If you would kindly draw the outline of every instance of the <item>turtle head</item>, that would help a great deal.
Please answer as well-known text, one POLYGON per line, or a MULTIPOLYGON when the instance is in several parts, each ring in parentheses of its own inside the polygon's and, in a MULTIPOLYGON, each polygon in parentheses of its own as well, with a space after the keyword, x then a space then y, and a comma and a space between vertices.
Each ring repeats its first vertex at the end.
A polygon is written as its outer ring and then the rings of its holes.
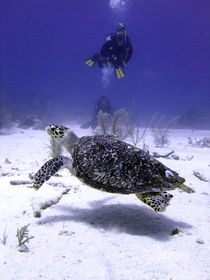
POLYGON ((53 124, 55 125, 50 125, 46 128, 46 132, 54 139, 60 144, 64 146, 68 152, 72 153, 75 145, 76 145, 79 139, 75 133, 68 128, 61 125, 57 125, 53 124))
POLYGON ((46 131, 49 135, 57 140, 62 140, 65 136, 66 135, 67 135, 70 130, 68 128, 61 125, 57 125, 53 124, 54 125, 49 125, 46 129, 46 131))
POLYGON ((167 169, 165 172, 166 178, 167 183, 173 187, 170 189, 179 188, 185 192, 190 193, 194 193, 195 191, 189 187, 184 184, 185 183, 185 179, 177 174, 175 171, 167 169))
POLYGON ((172 186, 172 188, 176 188, 183 184, 185 181, 185 179, 180 176, 174 171, 170 169, 167 169, 165 172, 165 179, 168 184, 172 186))

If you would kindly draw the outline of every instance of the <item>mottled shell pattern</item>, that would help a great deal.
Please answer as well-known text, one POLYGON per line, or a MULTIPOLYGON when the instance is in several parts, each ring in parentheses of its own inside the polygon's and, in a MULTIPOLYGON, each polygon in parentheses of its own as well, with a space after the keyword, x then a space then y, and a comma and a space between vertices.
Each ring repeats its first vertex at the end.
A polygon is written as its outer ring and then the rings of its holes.
POLYGON ((162 192, 174 189, 180 186, 185 180, 174 171, 168 168, 157 160, 144 151, 117 139, 113 136, 99 135, 94 136, 86 136, 79 138, 79 139, 72 152, 72 156, 73 162, 72 166, 76 176, 82 180, 85 183, 95 188, 109 192, 125 194, 151 192, 162 192))

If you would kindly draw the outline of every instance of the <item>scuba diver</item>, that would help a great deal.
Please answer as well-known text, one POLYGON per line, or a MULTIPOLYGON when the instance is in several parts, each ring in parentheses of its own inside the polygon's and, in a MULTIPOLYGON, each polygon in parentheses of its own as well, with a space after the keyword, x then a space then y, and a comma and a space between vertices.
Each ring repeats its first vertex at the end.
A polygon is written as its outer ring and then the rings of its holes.
POLYGON ((113 116, 114 111, 109 100, 106 96, 101 96, 97 101, 94 107, 93 116, 92 115, 92 120, 82 125, 81 128, 87 128, 92 127, 90 128, 95 129, 97 127, 98 123, 98 114, 100 111, 104 113, 111 114, 109 115, 113 116))
POLYGON ((90 67, 92 67, 97 61, 99 68, 104 68, 110 65, 110 66, 114 68, 115 72, 117 78, 122 78, 126 75, 125 74, 123 70, 126 66, 132 55, 133 50, 132 47, 131 43, 124 26, 122 23, 119 23, 119 27, 107 38, 99 53, 94 54, 91 58, 85 60, 85 63, 90 67))

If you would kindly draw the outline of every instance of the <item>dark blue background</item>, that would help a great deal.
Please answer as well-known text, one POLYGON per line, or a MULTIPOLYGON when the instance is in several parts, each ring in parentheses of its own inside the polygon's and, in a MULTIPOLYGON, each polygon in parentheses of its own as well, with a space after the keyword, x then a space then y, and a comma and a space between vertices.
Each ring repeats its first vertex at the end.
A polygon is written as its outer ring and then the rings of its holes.
POLYGON ((15 108, 27 112, 30 108, 29 104, 35 102, 43 104, 43 110, 47 110, 46 104, 53 104, 55 110, 69 111, 78 108, 82 110, 90 110, 93 102, 102 95, 108 95, 115 108, 124 107, 135 112, 139 112, 142 117, 146 117, 158 111, 170 117, 176 114, 181 113, 193 107, 197 107, 203 110, 210 110, 210 0, 126 0, 126 7, 123 11, 111 8, 108 0, 55 0, 2 0, 0 6, 0 31, 1 35, 0 52, 0 87, 4 95, 4 99, 15 108), (125 70, 126 78, 118 80, 113 77, 108 88, 104 88, 101 79, 101 70, 96 66, 90 69, 83 61, 100 49, 106 36, 116 28, 119 20, 123 22, 131 39, 134 51, 133 56, 125 70))

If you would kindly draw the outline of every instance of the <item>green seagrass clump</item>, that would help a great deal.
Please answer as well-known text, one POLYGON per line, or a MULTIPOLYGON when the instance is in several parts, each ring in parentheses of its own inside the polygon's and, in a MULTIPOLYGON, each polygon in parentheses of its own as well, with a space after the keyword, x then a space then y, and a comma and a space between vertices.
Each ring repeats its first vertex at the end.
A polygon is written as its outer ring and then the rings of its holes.
POLYGON ((30 240, 34 238, 34 236, 29 236, 29 232, 28 228, 30 224, 26 225, 22 227, 17 229, 17 233, 16 236, 18 240, 18 251, 23 252, 28 252, 29 250, 26 244, 29 243, 30 240))

